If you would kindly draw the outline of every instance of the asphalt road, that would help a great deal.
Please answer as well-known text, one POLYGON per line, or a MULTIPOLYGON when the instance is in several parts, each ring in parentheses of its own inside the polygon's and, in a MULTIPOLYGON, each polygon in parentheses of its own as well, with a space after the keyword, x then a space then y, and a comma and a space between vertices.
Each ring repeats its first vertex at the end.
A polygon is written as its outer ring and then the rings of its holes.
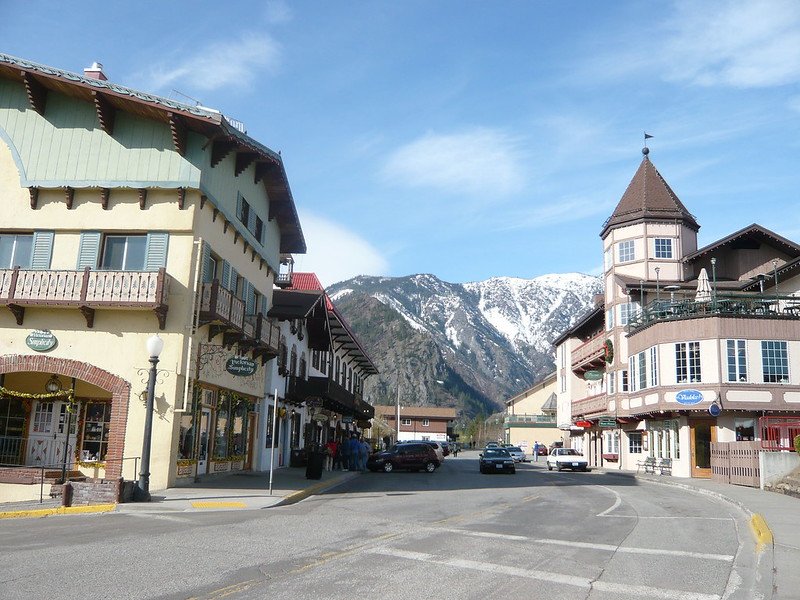
POLYGON ((259 510, 169 514, 102 514, 0 522, 0 596, 5 599, 55 598, 354 599, 576 599, 685 599, 754 598, 756 554, 745 516, 731 504, 676 488, 643 483, 632 478, 596 473, 547 472, 542 463, 520 465, 515 475, 478 474, 476 453, 462 453, 455 459, 450 456, 436 473, 367 473, 330 492, 295 505, 259 510))

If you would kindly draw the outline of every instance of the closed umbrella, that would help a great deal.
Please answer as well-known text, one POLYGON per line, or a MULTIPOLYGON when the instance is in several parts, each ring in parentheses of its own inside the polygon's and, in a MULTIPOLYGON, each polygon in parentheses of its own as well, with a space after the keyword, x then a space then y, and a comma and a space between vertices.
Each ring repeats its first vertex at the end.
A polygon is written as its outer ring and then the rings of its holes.
POLYGON ((697 280, 697 290, 695 298, 695 302, 706 303, 712 301, 712 290, 706 269, 702 268, 697 280))

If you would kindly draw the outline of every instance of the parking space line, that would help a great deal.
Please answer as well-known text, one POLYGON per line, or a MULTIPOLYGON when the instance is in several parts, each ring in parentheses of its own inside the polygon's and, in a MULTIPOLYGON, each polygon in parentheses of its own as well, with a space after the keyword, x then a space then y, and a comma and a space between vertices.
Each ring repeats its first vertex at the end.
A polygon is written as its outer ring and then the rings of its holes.
POLYGON ((441 528, 442 531, 466 536, 530 542, 536 544, 545 544, 597 550, 620 553, 650 555, 685 557, 726 562, 732 562, 735 557, 731 555, 693 552, 689 551, 635 547, 622 547, 613 545, 565 540, 534 538, 526 536, 456 529, 449 529, 441 528))
POLYGON ((432 563, 457 568, 543 581, 576 587, 586 590, 597 590, 646 598, 664 600, 720 600, 720 595, 668 589, 600 581, 594 581, 588 578, 536 570, 531 570, 514 567, 507 565, 454 558, 438 559, 430 554, 394 549, 383 546, 369 549, 367 552, 421 562, 428 564, 432 563))

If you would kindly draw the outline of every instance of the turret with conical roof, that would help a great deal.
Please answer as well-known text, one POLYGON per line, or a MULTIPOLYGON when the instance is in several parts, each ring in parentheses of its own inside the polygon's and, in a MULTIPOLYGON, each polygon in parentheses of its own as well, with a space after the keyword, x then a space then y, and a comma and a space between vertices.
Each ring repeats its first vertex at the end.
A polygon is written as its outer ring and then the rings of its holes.
POLYGON ((605 221, 600 237, 605 238, 610 229, 645 221, 659 221, 680 222, 697 233, 700 227, 693 216, 686 208, 645 154, 638 169, 612 215, 605 221))

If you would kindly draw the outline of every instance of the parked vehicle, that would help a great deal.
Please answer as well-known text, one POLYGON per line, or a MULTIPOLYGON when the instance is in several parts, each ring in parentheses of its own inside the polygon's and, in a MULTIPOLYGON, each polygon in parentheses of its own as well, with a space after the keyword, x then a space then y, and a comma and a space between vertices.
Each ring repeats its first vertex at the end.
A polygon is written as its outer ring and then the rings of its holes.
POLYGON ((441 443, 431 440, 415 440, 411 441, 402 441, 397 443, 402 444, 410 443, 421 444, 425 444, 431 446, 435 451, 440 463, 444 461, 445 454, 441 443))
POLYGON ((448 456, 451 452, 451 450, 449 442, 445 441, 443 442, 439 442, 442 448, 444 457, 448 456))
POLYGON ((548 448, 544 444, 540 444, 538 447, 538 451, 537 452, 538 456, 547 456, 549 452, 548 453, 548 448))
POLYGON ((516 470, 514 460, 511 455, 506 449, 500 448, 487 448, 479 455, 479 469, 481 473, 491 473, 502 472, 514 474, 516 470))
POLYGON ((433 447, 425 443, 420 442, 416 443, 397 443, 388 450, 372 454, 367 460, 367 468, 371 471, 383 470, 385 472, 391 472, 395 470, 408 470, 413 471, 424 470, 430 473, 436 470, 441 463, 433 447))
POLYGON ((555 467, 559 472, 563 469, 579 470, 588 471, 588 461, 583 455, 573 448, 554 448, 547 458, 547 467, 549 471, 555 467))
POLYGON ((496 442, 490 442, 486 444, 485 448, 498 448, 500 447, 498 443, 496 442))
POLYGON ((515 462, 526 462, 527 456, 521 448, 517 446, 509 446, 505 448, 513 458, 515 462))

